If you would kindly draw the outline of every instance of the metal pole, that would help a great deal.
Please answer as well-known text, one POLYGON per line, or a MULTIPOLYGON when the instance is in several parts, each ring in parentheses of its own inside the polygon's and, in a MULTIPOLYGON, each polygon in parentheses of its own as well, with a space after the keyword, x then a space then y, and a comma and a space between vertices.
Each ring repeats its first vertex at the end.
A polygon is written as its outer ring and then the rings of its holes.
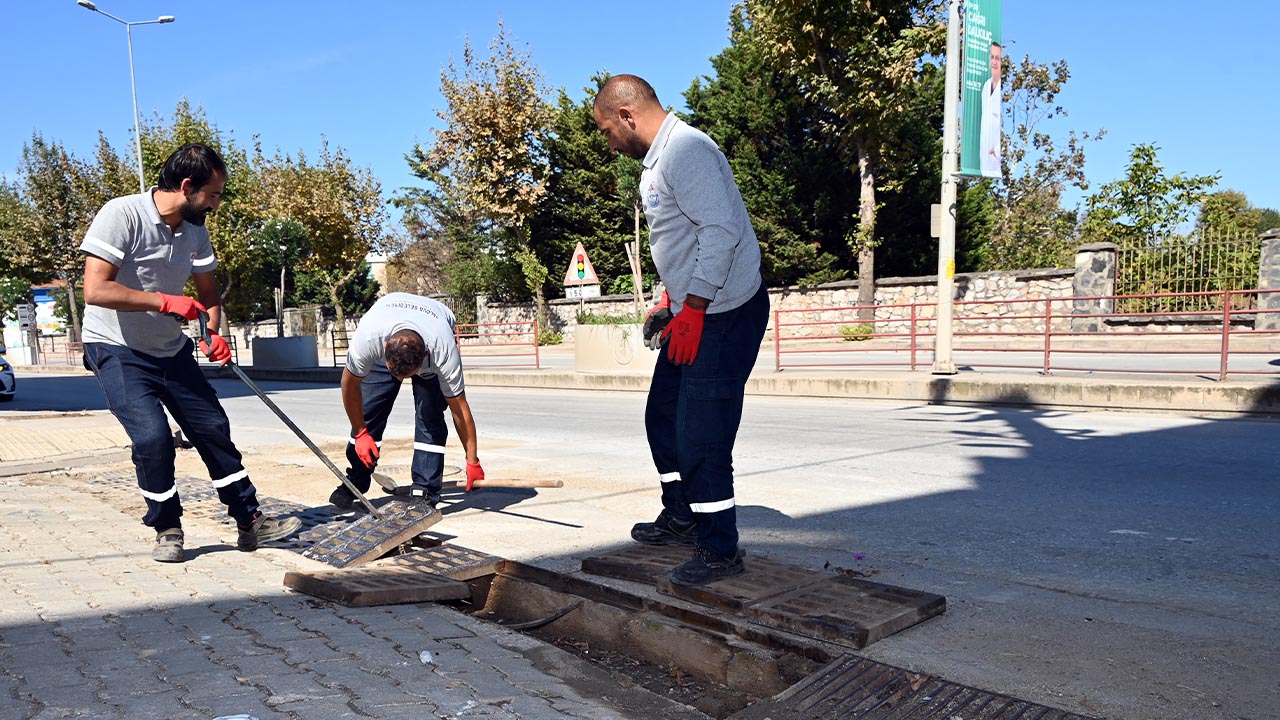
POLYGON ((133 23, 125 23, 128 42, 132 99, 135 124, 135 146, 140 192, 145 194, 146 188, 141 150, 139 114, 137 100, 134 61, 132 49, 131 30, 133 23))
POLYGON ((957 374, 952 355, 952 327, 954 295, 956 201, 957 191, 957 126, 960 83, 960 31, 959 0, 948 0, 948 24, 944 92, 944 117, 940 233, 938 268, 937 319, 933 369, 933 374, 957 374))

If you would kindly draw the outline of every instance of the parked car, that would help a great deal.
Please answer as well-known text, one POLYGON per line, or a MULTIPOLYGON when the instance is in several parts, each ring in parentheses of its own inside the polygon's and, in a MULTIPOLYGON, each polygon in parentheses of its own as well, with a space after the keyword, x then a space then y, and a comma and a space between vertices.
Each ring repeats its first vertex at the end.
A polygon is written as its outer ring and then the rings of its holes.
POLYGON ((10 401, 14 398, 16 391, 16 378, 12 367, 2 355, 0 355, 0 402, 5 402, 10 401))

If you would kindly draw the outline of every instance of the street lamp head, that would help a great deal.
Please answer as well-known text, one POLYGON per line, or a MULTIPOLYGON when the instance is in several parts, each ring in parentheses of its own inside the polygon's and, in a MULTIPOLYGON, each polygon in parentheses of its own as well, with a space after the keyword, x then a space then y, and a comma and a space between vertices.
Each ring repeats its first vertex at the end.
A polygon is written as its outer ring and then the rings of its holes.
POLYGON ((175 17, 170 15, 165 15, 158 18, 158 23, 170 23, 175 21, 175 17))
POLYGON ((83 7, 92 11, 96 11, 96 5, 89 0, 77 0, 77 4, 83 7))

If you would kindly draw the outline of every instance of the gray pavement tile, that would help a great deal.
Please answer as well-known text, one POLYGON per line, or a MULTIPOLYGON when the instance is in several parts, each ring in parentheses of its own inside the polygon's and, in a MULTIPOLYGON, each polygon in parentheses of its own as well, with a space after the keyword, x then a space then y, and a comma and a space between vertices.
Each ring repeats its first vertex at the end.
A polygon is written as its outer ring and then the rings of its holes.
POLYGON ((474 637, 475 633, 452 621, 449 616, 452 615, 459 618, 464 617, 452 611, 436 607, 422 609, 421 613, 408 620, 421 629, 429 636, 438 640, 467 638, 474 637))
POLYGON ((443 673, 446 678, 452 680, 460 680, 474 691, 479 702, 486 704, 491 704, 511 701, 519 695, 523 695, 523 691, 513 685, 497 671, 491 668, 483 666, 479 666, 472 670, 443 673))
POLYGON ((195 704, 195 700, 237 695, 262 695, 261 691, 257 688, 252 680, 239 678, 230 670, 224 668, 218 673, 193 673, 176 676, 162 677, 162 679, 180 686, 182 690, 180 694, 184 702, 195 704))
POLYGON ((161 678, 187 675, 195 673, 218 673, 223 669, 211 659, 204 648, 166 652, 153 652, 149 654, 144 653, 143 656, 160 667, 158 673, 161 678))
POLYGON ((371 706, 355 701, 353 703, 362 714, 380 720, 432 720, 441 716, 440 711, 431 703, 423 702, 404 704, 382 705, 371 706))
POLYGON ((344 692, 354 699, 358 699, 372 703, 392 703, 411 699, 396 678, 374 673, 370 673, 348 666, 344 668, 339 664, 333 664, 332 672, 320 672, 319 682, 327 687, 344 692))
POLYGON ((142 658, 135 650, 123 646, 112 649, 93 650, 77 653, 76 657, 84 663, 84 670, 85 674, 99 675, 110 671, 139 669, 143 672, 152 673, 158 672, 158 666, 142 658))
POLYGON ((476 703, 474 691, 462 681, 440 676, 425 679, 421 682, 401 682, 402 687, 407 695, 423 699, 436 705, 442 713, 452 713, 465 706, 476 703))
POLYGON ((522 720, 560 720, 564 718, 564 714, 555 708, 548 702, 542 699, 521 695, 509 702, 502 704, 503 709, 522 720))
POLYGON ((57 643, 56 626, 42 622, 38 624, 30 624, 12 625, 5 627, 0 627, 0 647, 36 645, 45 645, 51 643, 57 643))
POLYGON ((346 697, 345 693, 326 686, 320 683, 318 674, 311 672, 295 672, 266 677, 254 678, 254 684, 268 691, 269 695, 267 702, 274 707, 281 704, 317 698, 346 697))
POLYGON ((460 639, 452 641, 468 652, 475 658, 479 660, 508 659, 521 657, 518 653, 501 646, 491 638, 478 636, 472 638, 460 639))
POLYGON ((235 669, 240 677, 252 679, 276 675, 306 672, 285 663, 283 654, 273 653, 263 655, 248 655, 224 659, 219 663, 235 669))
POLYGON ((124 716, 130 720, 152 719, 177 720, 208 720, 208 715, 185 705, 180 701, 178 689, 161 693, 132 695, 112 703, 124 710, 124 716))
POLYGON ((25 700, 19 700, 5 697, 5 705, 0 706, 0 720, 29 720, 38 711, 38 706, 25 700))
POLYGON ((71 655, 94 650, 117 650, 124 645, 124 638, 113 630, 96 629, 92 630, 67 630, 59 628, 58 633, 71 655))
POLYGON ((281 647, 285 645, 300 641, 318 639, 322 637, 318 633, 302 630, 294 621, 286 621, 250 626, 259 643, 273 647, 281 647))
POLYGON ((335 698, 321 698, 299 700, 273 706, 277 711, 287 713, 299 718, 333 720, 340 720, 346 718, 361 718, 362 716, 343 701, 335 698))
POLYGON ((170 692, 179 689, 177 685, 162 680, 154 674, 156 668, 148 666, 147 671, 131 670, 117 670, 101 675, 94 676, 102 683, 98 695, 106 701, 116 705, 133 695, 170 692))
POLYGON ((46 711, 54 709, 65 711, 65 714, 103 712, 107 710, 97 694, 98 687, 97 683, 85 683, 79 686, 48 686, 36 688, 25 686, 19 690, 19 695, 44 705, 46 711))
POLYGON ((162 611, 155 611, 144 614, 127 614, 119 616, 115 621, 122 634, 131 637, 156 634, 167 634, 173 632, 173 626, 168 623, 162 611))
POLYGON ((279 652, 274 649, 258 645, 253 638, 241 630, 239 635, 233 636, 211 637, 200 641, 207 651, 210 658, 221 661, 230 658, 254 655, 269 655, 279 652))

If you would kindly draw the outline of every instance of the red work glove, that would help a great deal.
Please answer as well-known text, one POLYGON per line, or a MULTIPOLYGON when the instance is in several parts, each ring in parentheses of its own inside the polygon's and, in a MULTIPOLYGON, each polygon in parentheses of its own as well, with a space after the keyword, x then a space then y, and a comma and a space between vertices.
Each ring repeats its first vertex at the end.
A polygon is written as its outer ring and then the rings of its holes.
POLYGON ((668 294, 666 290, 664 290, 657 303, 649 312, 647 317, 652 315, 660 309, 665 308, 670 309, 670 303, 668 294))
POLYGON ((694 308, 686 303, 682 309, 671 321, 663 333, 663 337, 668 339, 667 351, 669 360, 676 365, 692 365, 698 352, 706 311, 694 308))
POLYGON ((199 342, 199 349, 211 360, 221 365, 225 365, 232 357, 231 351, 226 341, 218 334, 211 332, 209 333, 210 340, 207 344, 202 338, 199 342))
POLYGON ((485 477, 484 471, 477 458, 477 462, 466 461, 466 483, 465 490, 469 492, 476 481, 483 481, 485 477))
POLYGON ((371 468, 375 466, 380 453, 376 442, 369 433, 367 427, 360 430, 354 437, 355 448, 357 455, 366 466, 371 468))
POLYGON ((160 312, 180 316, 187 320, 196 320, 200 311, 208 311, 201 303, 194 299, 184 295, 170 295, 158 292, 161 298, 160 312))

